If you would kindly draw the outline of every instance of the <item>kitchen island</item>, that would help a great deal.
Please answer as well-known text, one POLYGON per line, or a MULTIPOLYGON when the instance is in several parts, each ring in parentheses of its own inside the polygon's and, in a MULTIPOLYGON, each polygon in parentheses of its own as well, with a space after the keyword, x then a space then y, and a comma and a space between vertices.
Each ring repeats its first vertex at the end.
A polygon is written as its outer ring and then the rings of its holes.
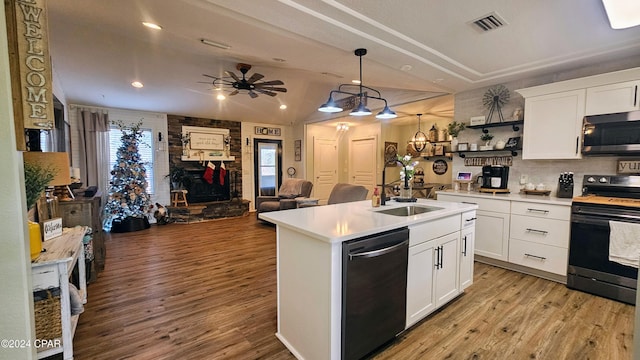
POLYGON ((412 204, 389 201, 385 207, 373 208, 370 201, 364 201, 280 211, 260 214, 259 218, 275 224, 277 233, 277 255, 278 327, 276 335, 298 359, 340 359, 342 355, 342 337, 343 243, 399 229, 408 228, 409 234, 408 265, 397 270, 406 272, 406 329, 460 294, 472 282, 474 221, 476 205, 428 200, 421 200, 412 204), (399 216, 379 212, 411 205, 422 207, 432 207, 431 211, 415 215, 399 216))

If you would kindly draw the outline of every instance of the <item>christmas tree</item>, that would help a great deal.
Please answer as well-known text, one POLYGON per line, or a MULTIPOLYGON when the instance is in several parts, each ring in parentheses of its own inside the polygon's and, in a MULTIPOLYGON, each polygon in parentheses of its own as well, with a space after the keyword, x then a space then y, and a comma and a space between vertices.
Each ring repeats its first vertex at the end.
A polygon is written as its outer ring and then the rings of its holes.
POLYGON ((123 125, 122 121, 114 121, 122 133, 121 144, 117 151, 115 163, 111 172, 109 196, 104 208, 105 218, 105 229, 119 232, 139 230, 143 228, 148 228, 148 223, 146 215, 152 206, 149 196, 146 191, 147 185, 145 165, 141 158, 138 148, 142 134, 141 121, 128 127, 123 125), (135 219, 143 220, 144 227, 117 231, 117 225, 123 224, 127 221, 130 222, 135 219))

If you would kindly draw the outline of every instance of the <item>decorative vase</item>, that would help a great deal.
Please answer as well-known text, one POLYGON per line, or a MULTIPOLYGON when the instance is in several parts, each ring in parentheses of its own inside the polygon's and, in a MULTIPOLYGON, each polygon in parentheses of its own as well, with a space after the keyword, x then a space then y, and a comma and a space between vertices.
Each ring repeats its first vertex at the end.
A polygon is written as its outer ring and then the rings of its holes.
POLYGON ((30 242, 30 255, 32 261, 38 257, 42 250, 42 239, 41 235, 40 226, 38 222, 28 221, 28 225, 30 242))
POLYGON ((404 184, 401 189, 399 197, 405 199, 409 199, 413 197, 412 188, 412 181, 411 181, 406 177, 405 176, 404 183, 404 184))
POLYGON ((451 141, 451 145, 452 151, 457 151, 458 141, 457 137, 452 137, 451 141))

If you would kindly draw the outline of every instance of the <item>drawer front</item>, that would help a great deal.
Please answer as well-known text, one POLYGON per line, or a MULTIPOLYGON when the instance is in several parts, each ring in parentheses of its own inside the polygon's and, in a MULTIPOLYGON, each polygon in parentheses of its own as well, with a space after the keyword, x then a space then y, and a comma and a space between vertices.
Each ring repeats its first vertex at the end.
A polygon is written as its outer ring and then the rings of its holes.
POLYGON ((568 249, 553 246, 530 242, 513 239, 510 239, 509 246, 509 262, 544 271, 566 276, 567 268, 568 249))
POLYGON ((32 268, 32 288, 37 291, 51 288, 55 287, 59 287, 59 274, 58 267, 55 263, 50 265, 40 266, 32 268))
POLYGON ((477 219, 476 215, 476 211, 475 210, 473 211, 469 211, 462 214, 461 223, 461 229, 471 228, 471 227, 475 226, 475 220, 477 219))
POLYGON ((570 206, 525 202, 513 201, 511 205, 511 213, 520 215, 533 216, 542 218, 546 218, 562 220, 570 220, 570 216, 571 210, 570 206))
POLYGON ((478 210, 493 211, 493 212, 510 213, 510 200, 503 200, 483 198, 469 197, 453 195, 445 194, 438 194, 438 200, 448 201, 453 202, 462 202, 476 204, 479 206, 478 210))
POLYGON ((518 215, 511 215, 510 237, 521 240, 556 246, 563 248, 568 248, 570 232, 570 221, 550 219, 518 215))
POLYGON ((62 215, 64 227, 72 227, 78 225, 89 226, 93 226, 92 218, 91 203, 69 203, 59 207, 62 215))
POLYGON ((413 246, 460 230, 461 219, 460 214, 439 219, 409 227, 410 232, 409 237, 409 246, 413 246))

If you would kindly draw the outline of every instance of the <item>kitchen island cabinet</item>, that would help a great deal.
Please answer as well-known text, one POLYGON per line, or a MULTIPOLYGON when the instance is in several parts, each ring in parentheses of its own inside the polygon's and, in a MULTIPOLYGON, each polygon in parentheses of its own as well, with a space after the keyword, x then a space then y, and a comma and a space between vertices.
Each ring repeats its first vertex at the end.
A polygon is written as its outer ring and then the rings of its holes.
MULTIPOLYGON (((416 215, 398 216, 383 214, 378 211, 408 206, 407 204, 390 201, 384 207, 372 208, 370 201, 365 201, 262 213, 259 217, 276 225, 277 241, 277 318, 278 326, 276 336, 299 359, 341 359, 343 243, 347 241, 375 235, 396 229, 409 228, 409 241, 411 249, 412 240, 418 239, 415 245, 428 244, 433 248, 421 257, 426 263, 409 261, 408 266, 425 281, 420 281, 426 291, 433 290, 434 306, 406 324, 414 323, 440 305, 460 294, 459 273, 458 266, 460 259, 458 252, 461 248, 460 237, 462 214, 474 211, 478 206, 470 204, 438 202, 420 199, 414 206, 435 206, 440 209, 416 215), (453 276, 443 270, 436 280, 442 284, 434 290, 434 283, 428 284, 433 275, 437 261, 441 261, 453 271, 453 276), (438 246, 443 248, 442 259, 435 258, 438 246), (424 235, 417 230, 412 233, 411 228, 424 230, 431 233, 424 235), (439 305, 434 295, 439 292, 439 305)), ((405 268, 397 271, 409 271, 405 268)))

